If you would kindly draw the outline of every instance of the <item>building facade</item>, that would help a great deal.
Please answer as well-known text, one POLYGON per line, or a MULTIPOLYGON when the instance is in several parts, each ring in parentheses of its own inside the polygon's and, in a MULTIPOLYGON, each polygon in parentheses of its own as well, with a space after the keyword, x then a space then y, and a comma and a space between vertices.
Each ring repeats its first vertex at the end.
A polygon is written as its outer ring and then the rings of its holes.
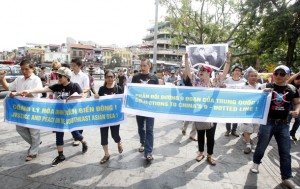
MULTIPOLYGON (((172 39, 173 37, 169 31, 170 31, 170 27, 172 27, 170 22, 166 21, 166 22, 161 23, 158 25, 157 44, 157 72, 168 71, 172 70, 170 69, 174 69, 179 65, 182 60, 182 56, 186 53, 185 45, 175 45, 171 44, 172 39)), ((140 52, 139 54, 140 58, 145 58, 150 59, 151 62, 153 62, 154 46, 154 25, 153 27, 148 29, 149 33, 143 38, 143 44, 141 45, 140 52)))

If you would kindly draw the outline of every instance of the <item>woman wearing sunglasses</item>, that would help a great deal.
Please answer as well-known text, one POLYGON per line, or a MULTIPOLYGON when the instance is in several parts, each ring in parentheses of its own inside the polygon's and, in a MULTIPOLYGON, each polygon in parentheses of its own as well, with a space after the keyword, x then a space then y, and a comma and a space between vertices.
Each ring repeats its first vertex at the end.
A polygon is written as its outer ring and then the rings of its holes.
MULTIPOLYGON (((111 125, 113 126, 104 127, 100 128, 101 140, 101 144, 103 148, 105 154, 103 158, 101 159, 100 164, 104 164, 105 163, 110 159, 110 155, 108 149, 108 133, 109 127, 111 131, 111 135, 114 140, 118 145, 117 145, 119 153, 123 153, 123 148, 121 140, 119 133, 120 125, 111 125)), ((105 81, 103 86, 99 88, 98 94, 95 94, 94 98, 98 99, 100 95, 101 96, 104 96, 117 94, 121 94, 123 93, 123 89, 115 83, 115 74, 112 70, 107 70, 104 75, 105 77, 105 81)))
MULTIPOLYGON (((208 123, 200 122, 195 122, 192 124, 194 124, 197 130, 197 135, 199 154, 196 158, 196 162, 197 160, 199 162, 205 158, 204 149, 205 139, 205 135, 206 133, 207 143, 207 159, 208 163, 212 165, 216 165, 216 160, 212 157, 213 153, 214 145, 214 139, 216 127, 216 123, 210 123, 209 124, 209 125, 213 124, 212 125, 208 130, 208 127, 204 129, 201 128, 204 128, 208 123)), ((199 71, 195 79, 194 86, 197 87, 203 87, 214 88, 219 87, 213 85, 210 79, 213 69, 207 65, 204 65, 200 66, 199 71)), ((193 86, 192 83, 192 75, 188 59, 188 54, 185 54, 185 69, 183 75, 184 81, 186 86, 193 86)), ((225 78, 229 70, 230 66, 230 54, 228 51, 226 58, 226 62, 223 75, 220 77, 221 83, 225 78)))
MULTIPOLYGON (((77 93, 83 95, 83 91, 77 83, 74 83, 70 82, 71 74, 72 74, 71 70, 65 67, 62 67, 57 70, 56 75, 58 79, 58 83, 45 88, 38 89, 28 90, 22 92, 22 96, 26 96, 31 93, 35 93, 52 92, 54 93, 54 99, 61 100, 69 100, 77 98, 81 98, 83 96, 70 96, 74 93, 77 93)), ((66 159, 63 153, 64 137, 64 132, 56 132, 56 143, 58 152, 58 156, 54 159, 52 163, 52 167, 53 167, 62 162, 66 159)), ((82 143, 82 153, 86 153, 88 149, 87 143, 84 139, 83 135, 78 131, 71 132, 71 133, 73 137, 82 143)))

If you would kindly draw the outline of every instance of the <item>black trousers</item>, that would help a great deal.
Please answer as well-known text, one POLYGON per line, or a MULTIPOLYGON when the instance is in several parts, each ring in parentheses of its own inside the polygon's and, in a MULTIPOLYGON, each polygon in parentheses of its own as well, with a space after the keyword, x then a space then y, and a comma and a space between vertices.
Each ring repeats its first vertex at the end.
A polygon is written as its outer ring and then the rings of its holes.
POLYGON ((122 140, 121 139, 119 133, 120 125, 114 125, 116 126, 112 126, 104 127, 100 128, 101 140, 101 145, 107 145, 108 143, 108 133, 109 127, 111 131, 111 135, 115 142, 118 143, 122 140))
POLYGON ((215 141, 214 136, 215 138, 216 125, 218 124, 214 123, 212 128, 207 130, 197 130, 198 142, 198 146, 199 152, 204 152, 205 136, 206 133, 207 143, 207 154, 212 155, 213 153, 214 145, 215 141))

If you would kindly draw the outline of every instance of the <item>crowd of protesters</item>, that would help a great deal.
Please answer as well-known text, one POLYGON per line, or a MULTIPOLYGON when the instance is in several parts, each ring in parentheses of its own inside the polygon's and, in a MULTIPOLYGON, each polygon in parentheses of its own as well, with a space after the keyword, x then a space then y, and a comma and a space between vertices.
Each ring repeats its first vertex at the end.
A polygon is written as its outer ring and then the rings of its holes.
MULTIPOLYGON (((36 77, 34 73, 34 66, 29 60, 23 60, 20 65, 23 76, 18 78, 12 83, 7 83, 5 79, 5 72, 0 71, 0 80, 4 88, 11 91, 10 97, 18 96, 35 97, 40 97, 40 93, 45 98, 58 99, 91 98, 90 89, 93 93, 95 98, 97 99, 107 95, 122 94, 127 83, 152 84, 165 84, 177 86, 186 86, 212 88, 221 88, 261 90, 272 93, 272 97, 266 125, 248 124, 226 123, 226 131, 224 135, 228 137, 231 135, 237 137, 241 134, 244 138, 245 144, 244 153, 249 154, 254 150, 253 159, 253 164, 250 170, 254 173, 259 173, 259 166, 271 139, 274 135, 278 146, 278 151, 280 159, 280 168, 282 183, 290 188, 298 188, 292 179, 291 160, 290 150, 291 146, 290 136, 292 140, 297 140, 296 132, 300 124, 300 119, 299 115, 300 109, 299 86, 300 88, 300 72, 293 75, 291 71, 288 67, 282 65, 275 68, 271 79, 267 80, 263 79, 256 70, 251 67, 245 70, 241 66, 237 65, 231 66, 230 60, 232 55, 228 52, 226 56, 223 73, 217 73, 213 79, 212 76, 214 70, 208 65, 201 65, 195 70, 190 69, 188 54, 183 55, 183 61, 185 68, 183 72, 181 70, 182 63, 177 72, 173 69, 168 73, 163 73, 161 80, 154 74, 150 73, 151 65, 150 61, 146 59, 141 59, 140 71, 134 70, 133 74, 129 69, 126 74, 120 69, 117 75, 113 71, 107 70, 104 75, 105 80, 104 85, 100 87, 97 94, 94 88, 93 79, 92 75, 82 72, 83 65, 80 59, 72 59, 71 64, 71 69, 64 67, 58 62, 53 62, 52 67, 52 71, 48 77, 43 67, 36 77), (251 134, 256 133, 259 135, 256 150, 252 146, 251 134), (294 122, 291 130, 289 130, 289 125, 294 118, 294 122), (71 95, 78 92, 78 96, 71 95)), ((217 123, 198 122, 187 120, 183 122, 182 134, 186 136, 186 131, 189 124, 193 125, 189 137, 190 139, 198 142, 198 149, 199 153, 195 159, 198 163, 205 158, 208 163, 214 166, 218 163, 213 156, 215 141, 215 132, 217 127, 217 123), (205 137, 206 139, 207 153, 204 152, 205 144, 205 137)), ((151 117, 136 115, 136 120, 140 142, 138 149, 143 155, 148 162, 154 159, 153 155, 155 119, 151 117)), ((30 146, 25 161, 31 161, 37 157, 39 146, 41 142, 39 130, 20 126, 16 126, 16 130, 20 135, 30 146)), ((120 124, 100 128, 101 144, 104 151, 104 155, 100 162, 102 164, 106 163, 110 158, 108 147, 108 131, 111 130, 111 135, 117 146, 118 152, 123 153, 123 145, 120 134, 120 124)), ((64 132, 55 132, 58 156, 52 162, 53 167, 64 161, 66 158, 63 152, 64 138, 64 132)), ((74 139, 73 146, 82 145, 82 154, 88 151, 87 139, 83 135, 83 130, 70 132, 74 139)))

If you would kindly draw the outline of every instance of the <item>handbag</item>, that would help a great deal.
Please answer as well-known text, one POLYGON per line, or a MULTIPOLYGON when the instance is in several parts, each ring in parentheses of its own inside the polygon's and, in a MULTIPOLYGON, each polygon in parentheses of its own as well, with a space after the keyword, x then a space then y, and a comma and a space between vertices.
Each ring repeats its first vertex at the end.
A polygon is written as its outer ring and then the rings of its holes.
POLYGON ((194 122, 194 123, 196 130, 207 130, 212 128, 213 127, 212 123, 208 122, 194 122))

